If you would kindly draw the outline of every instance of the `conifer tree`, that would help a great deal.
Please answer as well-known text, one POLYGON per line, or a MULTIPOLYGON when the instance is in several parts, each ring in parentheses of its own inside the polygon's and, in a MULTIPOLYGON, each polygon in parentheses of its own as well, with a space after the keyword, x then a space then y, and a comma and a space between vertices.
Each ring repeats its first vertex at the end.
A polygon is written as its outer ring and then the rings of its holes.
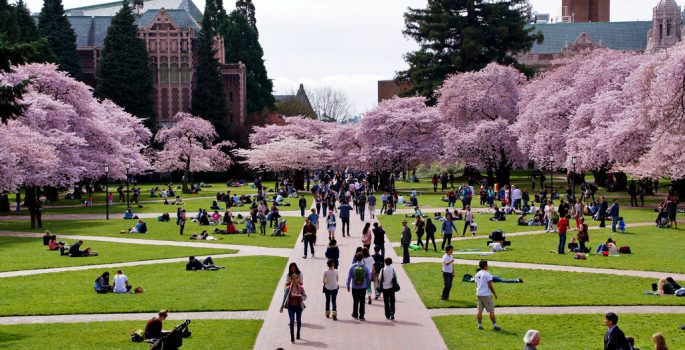
POLYGON ((236 9, 244 14, 247 18, 251 27, 258 33, 256 22, 256 10, 254 5, 251 0, 237 0, 236 3, 236 9))
POLYGON ((40 40, 41 37, 35 22, 31 16, 30 12, 23 0, 19 0, 16 4, 14 9, 15 19, 16 23, 18 27, 18 42, 27 43, 36 41, 40 40))
POLYGON ((219 63, 215 57, 216 51, 213 46, 216 29, 220 23, 223 9, 219 0, 207 0, 202 21, 202 33, 199 35, 196 66, 192 95, 192 114, 200 117, 211 122, 215 127, 220 140, 228 140, 229 126, 227 122, 228 110, 226 103, 226 97, 219 69, 219 63))
POLYGON ((61 0, 45 0, 39 16, 39 32, 48 39, 48 48, 54 56, 55 61, 58 65, 60 70, 67 72, 73 77, 78 80, 82 80, 82 73, 77 54, 76 37, 75 33, 71 25, 66 16, 61 0))
POLYGON ((272 94, 273 86, 272 82, 268 77, 263 57, 263 50, 259 42, 258 34, 255 28, 252 27, 248 18, 244 13, 239 10, 234 10, 229 15, 222 32, 224 38, 226 58, 227 63, 234 63, 241 62, 245 64, 247 73, 246 81, 247 95, 247 109, 248 113, 260 112, 266 108, 273 109, 275 104, 275 100, 272 94))
POLYGON ((419 50, 405 54, 405 59, 410 69, 398 73, 396 79, 411 82, 411 89, 406 93, 408 96, 418 94, 429 98, 429 103, 434 103, 433 92, 440 87, 448 75, 458 72, 476 71, 481 69, 491 62, 495 62, 505 65, 514 65, 525 73, 533 73, 517 63, 515 56, 529 50, 535 41, 543 39, 541 33, 533 34, 533 29, 526 27, 532 9, 526 0, 495 1, 477 0, 429 0, 426 8, 409 8, 405 15, 405 26, 404 35, 415 40, 420 46, 419 50))
POLYGON ((126 0, 122 7, 113 18, 105 39, 101 57, 98 66, 98 77, 96 89, 96 95, 100 98, 106 98, 111 100, 133 115, 140 118, 146 118, 145 123, 149 129, 155 130, 156 123, 154 118, 152 94, 153 86, 152 72, 149 66, 146 46, 143 40, 138 37, 138 30, 132 8, 126 0))
POLYGON ((7 0, 0 0, 0 34, 4 35, 5 39, 13 42, 17 42, 16 39, 19 34, 19 29, 16 21, 15 10, 13 6, 9 5, 7 0))

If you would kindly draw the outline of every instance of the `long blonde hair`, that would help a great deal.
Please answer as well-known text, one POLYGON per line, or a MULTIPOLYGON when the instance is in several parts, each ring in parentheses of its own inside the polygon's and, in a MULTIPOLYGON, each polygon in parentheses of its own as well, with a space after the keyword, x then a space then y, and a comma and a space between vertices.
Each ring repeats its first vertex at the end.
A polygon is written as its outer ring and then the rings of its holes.
POLYGON ((669 350, 668 345, 667 347, 666 341, 662 333, 655 333, 652 337, 652 339, 655 345, 655 350, 669 350))
MULTIPOLYGON (((670 283, 664 278, 663 278, 659 280, 658 287, 658 292, 660 295, 664 295, 665 293, 664 288, 665 284, 670 283)), ((661 336, 663 340, 663 335, 660 333, 656 333, 653 337, 657 335, 657 334, 661 336)))

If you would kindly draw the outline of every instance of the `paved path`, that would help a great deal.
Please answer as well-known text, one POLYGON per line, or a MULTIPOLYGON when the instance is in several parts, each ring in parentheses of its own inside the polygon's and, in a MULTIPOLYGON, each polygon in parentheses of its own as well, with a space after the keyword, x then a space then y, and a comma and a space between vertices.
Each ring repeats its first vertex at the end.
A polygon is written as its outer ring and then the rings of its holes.
MULTIPOLYGON (((504 314, 509 314, 513 315, 520 314, 524 315, 531 314, 603 314, 612 311, 620 311, 621 314, 636 313, 641 314, 650 313, 673 313, 680 314, 685 313, 685 306, 554 306, 552 307, 497 307, 495 312, 499 315, 504 314)), ((477 310, 474 308, 440 308, 429 310, 431 317, 451 315, 464 315, 471 316, 475 315, 477 310)))
MULTIPOLYGON (((0 325, 25 324, 64 323, 98 322, 115 321, 145 321, 157 315, 153 313, 123 313, 119 314, 84 314, 62 315, 36 316, 20 316, 0 317, 0 325)), ((266 311, 226 311, 204 312, 175 312, 171 311, 167 320, 184 320, 188 319, 192 320, 205 319, 203 320, 223 319, 246 320, 260 320, 264 319, 266 311)), ((141 324, 141 328, 144 328, 144 324, 141 324)))
MULTIPOLYGON (((297 263, 304 276, 304 285, 308 293, 307 308, 303 314, 302 339, 290 346, 287 312, 282 314, 278 312, 283 296, 283 288, 277 288, 263 325, 256 342, 255 349, 273 350, 279 347, 290 349, 326 348, 337 349, 446 349, 446 345, 414 288, 393 250, 386 246, 386 254, 391 257, 402 289, 397 295, 396 305, 397 309, 395 321, 385 320, 382 300, 374 301, 372 305, 366 305, 366 321, 358 321, 351 318, 352 296, 345 289, 347 272, 357 246, 361 246, 362 223, 353 212, 351 220, 351 238, 342 238, 340 221, 338 222, 336 235, 341 252, 340 265, 340 288, 337 300, 339 319, 335 321, 325 318, 324 312, 325 298, 321 291, 323 271, 327 268, 323 257, 328 240, 324 227, 319 231, 316 248, 317 258, 302 259, 303 246, 299 238, 290 260, 297 263)), ((283 287, 285 279, 285 273, 278 285, 283 287)))
MULTIPOLYGON (((598 268, 574 266, 543 264, 508 262, 488 260, 488 266, 497 267, 543 270, 568 272, 589 273, 627 276, 653 278, 659 279, 665 276, 670 276, 677 280, 685 280, 685 274, 680 274, 668 272, 641 271, 635 270, 625 270, 598 268)), ((420 263, 422 262, 441 263, 443 259, 435 257, 411 257, 412 262, 420 263)), ((454 259, 456 264, 470 265, 477 266, 480 262, 477 260, 454 259)))

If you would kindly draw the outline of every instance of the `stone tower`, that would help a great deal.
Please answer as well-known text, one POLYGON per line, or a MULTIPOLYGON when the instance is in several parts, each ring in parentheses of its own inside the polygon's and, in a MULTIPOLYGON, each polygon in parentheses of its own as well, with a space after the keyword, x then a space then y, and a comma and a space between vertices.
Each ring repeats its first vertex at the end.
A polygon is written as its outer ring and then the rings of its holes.
POLYGON ((610 22, 610 0, 562 0, 562 18, 564 22, 610 22))
POLYGON ((646 52, 653 53, 663 49, 671 47, 682 40, 681 9, 674 0, 660 0, 657 6, 653 10, 653 16, 652 27, 648 33, 648 42, 646 52))

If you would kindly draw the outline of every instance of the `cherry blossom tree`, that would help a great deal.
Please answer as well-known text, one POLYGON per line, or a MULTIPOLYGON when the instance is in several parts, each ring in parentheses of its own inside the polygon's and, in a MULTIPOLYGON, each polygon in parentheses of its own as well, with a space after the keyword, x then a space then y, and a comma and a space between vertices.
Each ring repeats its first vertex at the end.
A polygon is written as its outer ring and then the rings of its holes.
POLYGON ((241 149, 235 152, 237 155, 245 159, 243 163, 256 170, 278 172, 293 172, 300 171, 304 169, 319 169, 324 167, 329 164, 332 157, 332 153, 329 149, 321 147, 321 145, 307 139, 297 138, 290 135, 286 136, 278 136, 270 142, 266 143, 253 145, 251 149, 241 149))
POLYGON ((517 145, 518 138, 516 134, 509 132, 509 127, 517 119, 521 85, 526 81, 525 76, 514 68, 493 63, 478 72, 461 73, 450 76, 438 91, 437 96, 438 102, 437 106, 444 124, 445 140, 444 163, 458 163, 487 171, 490 182, 494 182, 493 173, 497 175, 497 183, 509 183, 510 172, 513 166, 526 164, 526 160, 521 154, 517 145))
POLYGON ((190 193, 188 183, 192 181, 193 172, 212 171, 224 171, 233 163, 228 153, 224 152, 225 148, 235 146, 231 141, 225 141, 214 144, 218 136, 213 125, 207 120, 193 116, 187 113, 180 112, 175 117, 176 123, 172 126, 163 128, 156 136, 155 140, 163 145, 163 149, 156 153, 154 165, 156 170, 161 172, 179 170, 184 172, 183 181, 183 193, 190 193))

